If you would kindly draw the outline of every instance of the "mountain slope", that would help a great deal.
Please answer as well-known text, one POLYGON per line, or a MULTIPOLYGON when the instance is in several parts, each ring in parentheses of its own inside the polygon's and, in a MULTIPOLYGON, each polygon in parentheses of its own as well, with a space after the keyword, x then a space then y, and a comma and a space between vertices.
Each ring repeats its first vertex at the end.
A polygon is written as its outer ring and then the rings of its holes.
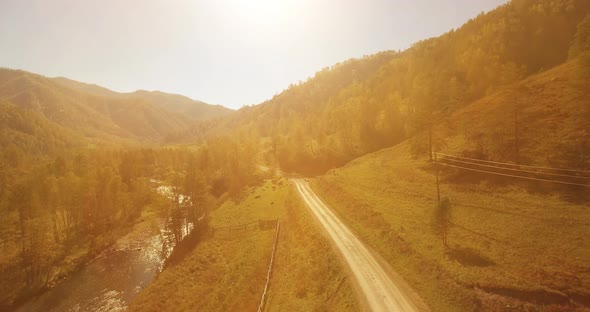
POLYGON ((143 91, 127 94, 117 93, 102 87, 78 82, 64 78, 49 78, 19 70, 0 69, 0 99, 12 104, 17 108, 33 113, 38 117, 46 118, 48 122, 72 130, 83 137, 108 142, 160 142, 168 133, 182 130, 197 120, 212 118, 225 114, 231 110, 191 100, 185 97, 157 92, 150 93, 143 91))
MULTIPOLYGON (((590 306, 590 251, 584 241, 590 232, 587 188, 562 185, 475 173, 441 167, 439 192, 435 167, 428 162, 427 152, 416 153, 416 146, 428 139, 419 135, 397 145, 356 159, 344 166, 314 180, 312 184, 325 201, 354 229, 355 233, 377 251, 420 293, 430 306, 446 311, 501 311, 508 306, 518 311, 586 311, 590 306), (438 192, 443 199, 448 198, 450 205, 448 237, 448 248, 443 245, 435 217, 438 192)), ((580 59, 576 58, 552 69, 532 76, 489 95, 457 111, 434 127, 436 147, 440 152, 495 161, 515 162, 515 110, 519 121, 520 162, 538 166, 571 167, 590 171, 590 94, 586 88, 590 80, 579 81, 580 59)))
POLYGON ((16 107, 14 104, 0 99, 0 147, 0 162, 16 167, 27 157, 40 154, 47 155, 55 154, 57 151, 71 148, 84 146, 84 138, 80 135, 69 129, 49 121, 44 117, 38 113, 16 107))
POLYGON ((443 199, 448 198, 450 203, 448 238, 448 248, 444 247, 436 222, 437 188, 435 170, 424 161, 419 163, 411 157, 408 144, 401 144, 362 157, 335 171, 315 179, 311 185, 325 202, 331 206, 356 235, 380 254, 418 292, 428 305, 442 311, 503 311, 508 305, 517 311, 586 311, 590 300, 589 251, 584 240, 590 233, 590 216, 587 202, 571 201, 557 193, 520 188, 517 180, 481 178, 473 184, 473 176, 460 172, 442 170, 440 177, 440 194, 443 199))
POLYGON ((514 0, 488 13, 480 15, 456 30, 452 30, 442 36, 418 42, 406 51, 383 53, 345 62, 323 70, 304 83, 290 86, 287 90, 260 105, 243 108, 224 122, 210 125, 205 129, 200 124, 197 134, 206 131, 214 135, 236 131, 266 138, 267 148, 284 170, 317 173, 343 164, 357 157, 401 142, 406 139, 420 134, 451 114, 475 101, 504 88, 529 76, 567 62, 570 49, 582 20, 590 13, 590 2, 583 0, 514 0))
POLYGON ((64 86, 83 92, 95 95, 114 98, 129 99, 140 99, 171 113, 178 113, 195 121, 211 119, 223 116, 232 112, 232 110, 220 105, 213 105, 200 101, 191 99, 182 95, 172 94, 156 91, 150 91, 140 90, 129 93, 119 93, 94 84, 88 84, 72 80, 63 77, 51 78, 64 86))
POLYGON ((513 162, 543 166, 590 169, 590 121, 590 93, 587 87, 590 80, 580 80, 578 75, 581 59, 575 59, 551 70, 535 75, 475 102, 452 115, 437 128, 441 131, 440 149, 450 153, 491 160, 513 162))
POLYGON ((162 109, 172 112, 178 113, 197 121, 209 120, 230 114, 233 110, 220 105, 213 105, 200 101, 191 99, 182 95, 170 94, 158 91, 151 91, 139 90, 128 95, 131 97, 138 97, 162 109))

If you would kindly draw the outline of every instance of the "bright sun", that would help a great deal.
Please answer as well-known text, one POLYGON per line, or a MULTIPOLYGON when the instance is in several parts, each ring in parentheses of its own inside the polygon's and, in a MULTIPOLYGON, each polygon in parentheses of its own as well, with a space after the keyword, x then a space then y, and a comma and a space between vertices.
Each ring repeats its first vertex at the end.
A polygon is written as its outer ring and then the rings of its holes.
POLYGON ((289 0, 231 0, 229 2, 237 13, 246 20, 256 22, 265 25, 270 25, 288 22, 289 18, 294 14, 293 10, 297 1, 289 0))

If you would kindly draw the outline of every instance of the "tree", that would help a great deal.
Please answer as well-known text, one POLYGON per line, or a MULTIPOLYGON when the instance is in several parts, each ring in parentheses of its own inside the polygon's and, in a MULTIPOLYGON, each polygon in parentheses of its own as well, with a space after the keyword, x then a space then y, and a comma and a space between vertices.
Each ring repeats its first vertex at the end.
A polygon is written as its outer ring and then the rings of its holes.
POLYGON ((445 248, 448 247, 448 239, 449 221, 451 213, 451 204, 449 199, 445 197, 435 206, 433 220, 434 218, 434 223, 433 223, 435 234, 439 235, 445 248))
POLYGON ((186 172, 184 184, 184 191, 189 197, 189 201, 187 205, 187 224, 190 223, 193 225, 193 229, 195 228, 200 218, 205 216, 207 212, 209 187, 208 186, 203 173, 197 167, 196 159, 190 158, 186 172))
POLYGON ((568 54, 568 58, 572 59, 577 57, 584 52, 590 50, 590 14, 589 14, 578 24, 576 34, 574 35, 574 39, 571 45, 568 54))

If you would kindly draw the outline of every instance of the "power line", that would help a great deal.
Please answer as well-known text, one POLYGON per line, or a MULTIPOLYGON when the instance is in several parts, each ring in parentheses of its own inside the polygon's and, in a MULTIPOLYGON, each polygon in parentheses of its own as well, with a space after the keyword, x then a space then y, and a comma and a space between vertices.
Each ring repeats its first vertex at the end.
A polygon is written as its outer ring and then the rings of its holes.
POLYGON ((406 161, 388 161, 387 164, 414 164, 412 163, 421 164, 425 164, 430 162, 427 160, 408 160, 406 161))
POLYGON ((590 173, 590 171, 583 170, 569 169, 561 168, 545 167, 537 166, 521 165, 509 163, 484 160, 466 157, 447 154, 437 152, 436 155, 441 155, 456 158, 469 160, 490 163, 498 164, 508 166, 514 166, 526 168, 537 169, 551 170, 560 171, 565 171, 581 173, 590 173))
POLYGON ((437 162, 437 164, 449 167, 479 172, 484 173, 497 175, 509 177, 518 178, 537 181, 557 183, 560 184, 573 185, 577 186, 590 187, 590 184, 583 184, 575 183, 560 181, 545 179, 536 178, 507 174, 499 173, 495 172, 469 168, 453 165, 437 162))
POLYGON ((475 235, 476 235, 501 243, 506 243, 506 242, 489 236, 485 234, 472 230, 461 225, 455 223, 451 221, 447 221, 450 222, 448 223, 454 226, 462 229, 466 231, 475 235))
POLYGON ((497 166, 476 163, 465 161, 449 158, 445 158, 440 160, 457 162, 476 166, 480 166, 499 169, 503 170, 507 170, 526 173, 555 176, 562 177, 582 179, 590 179, 590 177, 586 176, 577 176, 561 174, 545 172, 532 171, 513 168, 509 168, 497 166))

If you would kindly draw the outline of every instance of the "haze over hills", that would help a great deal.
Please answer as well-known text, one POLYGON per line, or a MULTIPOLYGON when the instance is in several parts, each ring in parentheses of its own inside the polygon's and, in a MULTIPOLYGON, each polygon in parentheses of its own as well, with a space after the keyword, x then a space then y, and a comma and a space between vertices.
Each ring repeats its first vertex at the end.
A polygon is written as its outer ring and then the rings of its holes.
POLYGON ((183 96, 158 92, 137 91, 132 93, 118 93, 96 85, 87 84, 63 78, 49 78, 19 70, 0 69, 0 98, 5 102, 4 107, 13 111, 24 110, 36 119, 46 118, 44 125, 55 124, 44 132, 53 133, 62 128, 70 129, 72 133, 63 136, 81 136, 99 141, 120 143, 127 142, 159 142, 170 132, 177 131, 196 121, 220 117, 233 111, 218 105, 210 105, 200 101, 195 101, 183 96))
POLYGON ((53 79, 70 88, 100 96, 127 98, 140 98, 164 110, 181 114, 193 120, 200 121, 218 117, 227 114, 233 110, 220 105, 212 105, 198 100, 194 100, 182 95, 172 94, 159 91, 153 91, 139 90, 129 93, 119 93, 94 84, 88 84, 69 79, 63 77, 53 78, 53 79))

